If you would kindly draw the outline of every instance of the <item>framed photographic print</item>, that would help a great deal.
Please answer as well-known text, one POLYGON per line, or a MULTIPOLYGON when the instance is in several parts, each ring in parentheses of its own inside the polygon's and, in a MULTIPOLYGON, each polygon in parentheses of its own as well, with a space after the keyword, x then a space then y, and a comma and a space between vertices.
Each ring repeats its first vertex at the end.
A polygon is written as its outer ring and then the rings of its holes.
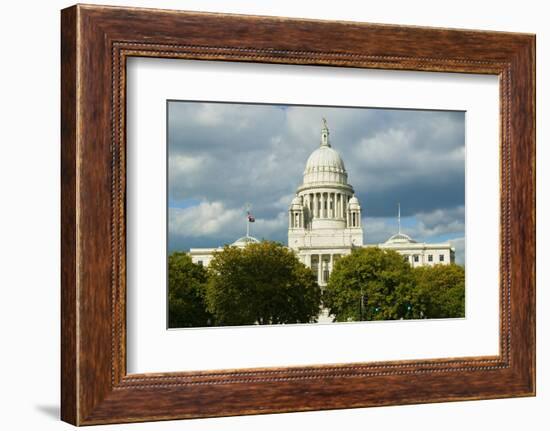
POLYGON ((79 5, 62 12, 62 420, 80 425, 526 396, 535 395, 535 125, 534 35, 79 5))

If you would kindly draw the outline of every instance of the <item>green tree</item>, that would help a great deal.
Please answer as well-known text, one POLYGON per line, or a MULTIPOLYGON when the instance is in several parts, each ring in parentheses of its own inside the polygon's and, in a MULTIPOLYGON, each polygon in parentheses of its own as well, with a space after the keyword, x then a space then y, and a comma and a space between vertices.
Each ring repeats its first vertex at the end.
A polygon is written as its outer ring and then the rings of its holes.
POLYGON ((284 323, 304 323, 316 321, 320 308, 320 291, 312 271, 299 261, 293 252, 280 244, 263 240, 261 243, 252 243, 243 248, 227 246, 213 257, 208 269, 207 298, 208 309, 214 315, 217 325, 277 324, 284 323))
POLYGON ((463 267, 455 264, 449 265, 436 265, 432 267, 418 267, 413 270, 413 274, 416 286, 416 299, 419 305, 422 309, 426 318, 456 318, 465 316, 465 271, 463 267))
POLYGON ((169 292, 168 290, 169 316, 169 328, 210 326, 212 323, 212 315, 207 311, 205 299, 207 275, 206 270, 200 265, 194 264, 191 259, 186 253, 180 252, 174 252, 169 257, 168 268, 169 292))
POLYGON ((390 320, 404 318, 419 318, 421 310, 415 306, 416 298, 411 267, 397 251, 385 250, 375 247, 354 249, 351 254, 343 257, 336 262, 323 295, 323 303, 335 317, 335 321, 384 320, 390 320))

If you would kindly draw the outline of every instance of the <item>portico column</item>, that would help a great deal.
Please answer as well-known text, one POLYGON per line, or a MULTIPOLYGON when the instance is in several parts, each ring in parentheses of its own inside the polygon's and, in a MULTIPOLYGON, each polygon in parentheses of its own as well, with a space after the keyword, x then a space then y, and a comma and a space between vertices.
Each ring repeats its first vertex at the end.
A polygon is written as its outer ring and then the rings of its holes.
POLYGON ((322 281, 322 254, 319 254, 318 257, 319 261, 318 266, 318 276, 317 274, 318 280, 319 285, 322 281))
POLYGON ((345 198, 345 194, 340 195, 342 196, 342 218, 346 219, 345 218, 346 211, 345 198))
POLYGON ((321 199, 320 194, 317 193, 316 195, 317 205, 317 217, 320 218, 321 216, 321 199))
POLYGON ((317 218, 320 218, 321 213, 320 212, 320 196, 317 192, 316 194, 317 214, 317 218))
POLYGON ((317 194, 315 193, 313 193, 313 217, 317 218, 317 194))
POLYGON ((332 272, 333 268, 333 255, 331 252, 330 256, 329 271, 329 276, 332 272))

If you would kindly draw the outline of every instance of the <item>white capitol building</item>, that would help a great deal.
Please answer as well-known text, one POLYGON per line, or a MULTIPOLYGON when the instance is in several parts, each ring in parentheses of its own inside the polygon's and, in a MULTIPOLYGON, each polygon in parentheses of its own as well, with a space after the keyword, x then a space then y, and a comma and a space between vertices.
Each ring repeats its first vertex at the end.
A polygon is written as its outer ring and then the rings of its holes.
MULTIPOLYGON (((319 285, 325 286, 335 263, 341 256, 352 253, 353 248, 375 246, 385 249, 392 249, 403 255, 412 266, 417 266, 454 263, 455 251, 449 243, 418 243, 402 232, 400 226, 397 233, 381 244, 364 245, 364 236, 361 217, 361 207, 352 187, 348 182, 348 176, 343 161, 338 152, 331 147, 328 126, 323 118, 320 145, 308 158, 303 176, 303 182, 298 188, 289 208, 288 247, 294 251, 302 262, 316 273, 319 285)), ((215 252, 222 250, 222 246, 215 248, 191 248, 190 252, 193 262, 208 265, 215 252)), ((247 234, 233 243, 232 246, 243 247, 258 240, 247 234)))

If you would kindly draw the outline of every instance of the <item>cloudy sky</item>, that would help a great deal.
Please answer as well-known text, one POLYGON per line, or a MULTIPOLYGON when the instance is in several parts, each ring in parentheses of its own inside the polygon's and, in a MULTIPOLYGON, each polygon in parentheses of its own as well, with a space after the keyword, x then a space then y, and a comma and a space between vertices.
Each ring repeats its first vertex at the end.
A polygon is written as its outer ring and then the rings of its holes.
POLYGON ((381 243, 397 231, 397 202, 401 203, 402 231, 418 241, 451 241, 457 252, 457 262, 464 263, 465 144, 464 112, 273 105, 235 104, 171 101, 168 105, 168 160, 169 250, 187 250, 191 247, 213 247, 232 242, 246 232, 246 205, 250 203, 257 222, 251 225, 251 235, 287 243, 287 209, 300 183, 307 158, 319 145, 323 116, 327 119, 332 147, 342 155, 348 175, 348 181, 354 188, 362 207, 365 243, 381 243))

